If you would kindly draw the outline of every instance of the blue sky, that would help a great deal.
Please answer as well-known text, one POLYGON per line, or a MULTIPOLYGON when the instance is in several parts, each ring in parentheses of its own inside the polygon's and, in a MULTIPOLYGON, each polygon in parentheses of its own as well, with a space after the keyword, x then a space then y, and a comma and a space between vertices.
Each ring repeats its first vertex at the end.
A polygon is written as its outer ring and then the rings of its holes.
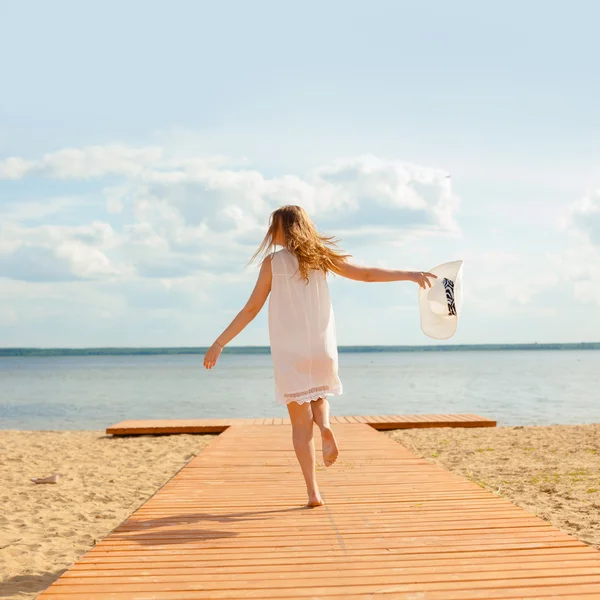
MULTIPOLYGON (((464 258, 465 302, 457 334, 448 343, 567 342, 600 340, 600 79, 597 66, 600 8, 596 2, 415 2, 371 0, 367 2, 201 2, 41 2, 0 2, 0 346, 91 346, 208 345, 246 301, 257 272, 244 266, 263 236, 270 211, 283 203, 302 203, 323 231, 337 235, 359 264, 423 270, 453 259, 464 258)), ((333 278, 331 284, 340 344, 428 344, 419 327, 415 284, 362 284, 333 278)), ((266 310, 233 343, 268 344, 266 310)))

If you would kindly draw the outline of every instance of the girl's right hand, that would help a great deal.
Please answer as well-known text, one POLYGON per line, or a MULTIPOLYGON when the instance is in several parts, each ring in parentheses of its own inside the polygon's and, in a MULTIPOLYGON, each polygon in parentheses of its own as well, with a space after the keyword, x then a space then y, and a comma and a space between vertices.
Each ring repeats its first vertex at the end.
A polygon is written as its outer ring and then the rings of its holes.
POLYGON ((437 275, 427 272, 411 272, 411 280, 417 283, 420 287, 424 289, 431 288, 432 286, 431 281, 430 283, 429 278, 437 278, 437 275))
POLYGON ((218 359, 223 349, 220 345, 215 342, 208 350, 205 355, 204 360, 204 367, 207 369, 211 369, 215 366, 218 359))

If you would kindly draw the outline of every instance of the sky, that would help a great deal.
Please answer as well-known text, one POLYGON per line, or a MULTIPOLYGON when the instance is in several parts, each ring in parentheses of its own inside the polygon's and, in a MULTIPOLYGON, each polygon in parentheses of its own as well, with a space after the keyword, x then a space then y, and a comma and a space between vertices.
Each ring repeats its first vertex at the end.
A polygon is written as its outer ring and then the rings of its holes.
MULTIPOLYGON (((425 271, 447 261, 464 259, 464 301, 457 331, 448 344, 600 341, 600 68, 599 4, 592 0, 483 3, 479 1, 330 0, 326 2, 137 0, 103 2, 0 0, 0 347, 209 346, 244 305, 254 285, 258 269, 246 264, 265 234, 270 212, 283 204, 303 205, 321 232, 337 236, 358 265, 425 271)), ((438 343, 420 331, 417 284, 408 282, 368 284, 330 277, 339 344, 414 345, 438 343)), ((232 345, 268 345, 267 306, 232 345)))

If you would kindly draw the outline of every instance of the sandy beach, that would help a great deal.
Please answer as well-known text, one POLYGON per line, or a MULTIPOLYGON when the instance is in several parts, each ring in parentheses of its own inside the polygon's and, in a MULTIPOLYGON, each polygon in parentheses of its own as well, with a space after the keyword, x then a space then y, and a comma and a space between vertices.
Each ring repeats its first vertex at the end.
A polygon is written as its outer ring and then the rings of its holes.
POLYGON ((419 456, 467 478, 547 521, 556 527, 600 550, 600 424, 581 425, 526 426, 485 428, 457 428, 396 430, 385 433, 419 456))
MULTIPOLYGON (((3 460, 0 475, 0 598, 15 599, 33 598, 98 541, 124 520, 215 437, 206 435, 149 436, 114 438, 97 431, 74 431, 52 432, 0 430, 0 454, 3 460), (63 474, 57 484, 35 485, 29 478, 54 474, 63 474)), ((600 549, 600 424, 592 425, 535 427, 457 428, 398 430, 385 433, 420 456, 470 479, 548 521, 557 527, 600 549)))
POLYGON ((118 437, 106 436, 102 431, 20 431, 0 430, 0 507, 0 598, 17 599, 34 598, 98 541, 103 538, 151 496, 216 436, 210 435, 191 435, 118 437), (29 478, 49 476, 54 473, 62 474, 57 484, 35 484, 29 478))

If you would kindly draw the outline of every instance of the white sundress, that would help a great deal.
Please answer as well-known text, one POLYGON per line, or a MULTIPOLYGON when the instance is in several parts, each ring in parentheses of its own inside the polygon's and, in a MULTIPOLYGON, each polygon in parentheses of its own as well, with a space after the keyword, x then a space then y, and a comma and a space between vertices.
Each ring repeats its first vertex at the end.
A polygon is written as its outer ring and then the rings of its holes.
POLYGON ((327 279, 323 271, 311 271, 308 282, 301 278, 296 256, 285 248, 272 254, 272 285, 269 303, 269 330, 277 403, 286 405, 292 402, 303 403, 329 396, 342 394, 343 389, 338 374, 338 356, 334 317, 327 279))

